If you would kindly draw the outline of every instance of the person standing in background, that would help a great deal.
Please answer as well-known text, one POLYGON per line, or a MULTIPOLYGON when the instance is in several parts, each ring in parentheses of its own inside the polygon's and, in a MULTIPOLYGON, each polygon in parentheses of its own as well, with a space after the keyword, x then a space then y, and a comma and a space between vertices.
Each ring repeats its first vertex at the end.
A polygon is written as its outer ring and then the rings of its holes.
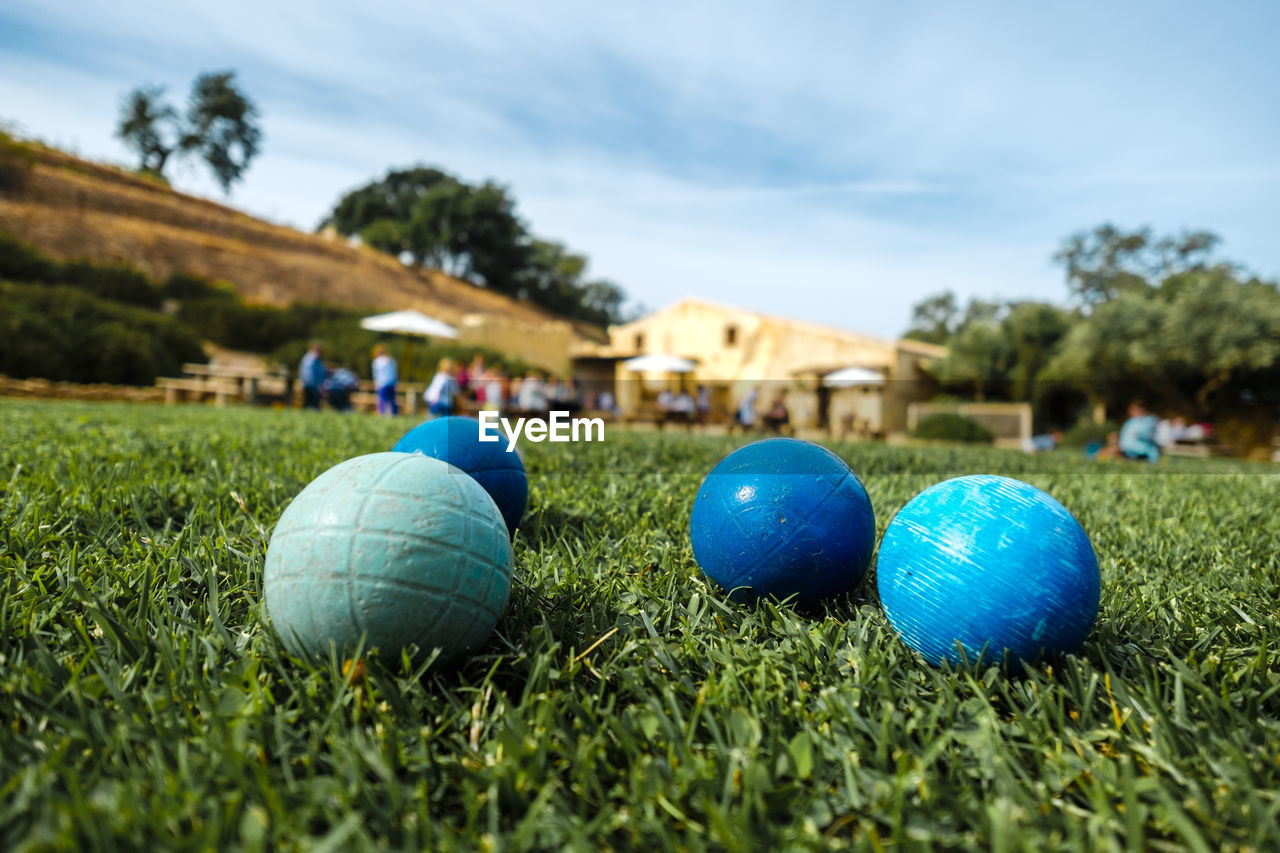
MULTIPOLYGON (((463 386, 464 390, 469 390, 473 396, 476 396, 476 392, 483 387, 486 374, 485 361, 483 355, 476 353, 467 369, 468 384, 463 386)), ((477 395, 476 399, 478 403, 483 402, 477 395)))
POLYGON ((497 367, 484 373, 484 381, 481 388, 483 395, 481 402, 481 410, 490 411, 502 411, 506 401, 506 396, 504 388, 506 380, 502 370, 497 367))
POLYGON ((453 359, 445 358, 439 362, 437 371, 423 396, 432 417, 446 416, 454 412, 462 410, 459 383, 455 377, 456 369, 453 359))
POLYGON ((453 371, 453 376, 458 386, 460 393, 467 394, 471 381, 468 364, 463 359, 455 363, 455 367, 453 371))
POLYGON ((746 395, 740 402, 736 412, 736 422, 742 429, 744 433, 751 431, 755 427, 756 413, 756 406, 761 387, 757 385, 750 388, 746 395))
POLYGON ((385 416, 394 416, 398 414, 398 407, 396 399, 396 385, 398 380, 397 365, 395 361, 387 352, 384 346, 378 344, 373 349, 372 373, 377 399, 376 406, 378 415, 385 416))
POLYGON ((529 371, 520 384, 516 399, 516 407, 523 412, 535 414, 546 412, 548 407, 542 378, 537 372, 529 371))
POLYGON ((298 371, 303 393, 303 407, 316 410, 321 409, 322 390, 328 377, 328 371, 322 358, 323 346, 319 341, 313 341, 300 363, 298 371))

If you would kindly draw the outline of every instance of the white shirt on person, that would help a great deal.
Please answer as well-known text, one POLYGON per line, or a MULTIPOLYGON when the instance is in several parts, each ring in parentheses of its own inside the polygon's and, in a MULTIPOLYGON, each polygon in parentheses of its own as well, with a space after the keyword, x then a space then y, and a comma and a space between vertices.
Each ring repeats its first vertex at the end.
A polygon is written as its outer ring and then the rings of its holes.
POLYGON ((396 362, 391 356, 384 354, 375 358, 372 363, 372 369, 374 386, 379 389, 395 385, 398 379, 396 362))

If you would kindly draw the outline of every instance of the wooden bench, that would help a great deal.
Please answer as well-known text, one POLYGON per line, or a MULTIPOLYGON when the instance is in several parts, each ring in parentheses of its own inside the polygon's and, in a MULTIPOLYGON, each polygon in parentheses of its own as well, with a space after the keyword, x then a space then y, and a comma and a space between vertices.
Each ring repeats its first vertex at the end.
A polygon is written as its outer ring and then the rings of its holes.
POLYGON ((248 404, 257 403, 260 394, 269 394, 283 398, 287 395, 289 372, 281 365, 271 365, 265 369, 251 366, 188 363, 183 365, 183 371, 191 376, 213 380, 221 380, 233 383, 237 386, 237 392, 248 404))
POLYGON ((216 406, 225 406, 229 399, 239 396, 239 388, 234 384, 215 379, 163 377, 156 380, 156 385, 164 391, 165 404, 170 404, 189 399, 203 401, 207 396, 211 396, 216 406))

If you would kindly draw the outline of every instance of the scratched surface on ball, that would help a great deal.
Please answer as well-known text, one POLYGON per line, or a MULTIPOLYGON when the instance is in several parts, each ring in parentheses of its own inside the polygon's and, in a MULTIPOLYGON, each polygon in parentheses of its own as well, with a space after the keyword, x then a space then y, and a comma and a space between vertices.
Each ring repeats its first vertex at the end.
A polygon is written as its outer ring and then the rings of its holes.
POLYGON ((875 527, 873 510, 865 488, 844 461, 823 447, 792 439, 771 439, 746 445, 727 456, 705 478, 695 498, 690 521, 691 541, 696 561, 710 579, 739 598, 761 596, 782 599, 792 596, 801 607, 853 589, 864 576, 874 544, 875 527))
POLYGON ((480 442, 479 437, 480 424, 477 419, 465 416, 448 416, 427 421, 411 429, 392 447, 395 452, 420 453, 447 462, 471 475, 491 496, 501 512, 509 531, 514 532, 527 508, 528 480, 522 459, 516 450, 507 451, 508 443, 505 435, 493 442, 480 442))
POLYGON ((1077 651, 1091 631, 1100 603, 1100 576, 1095 554, 1084 530, 1066 508, 1044 492, 1019 480, 981 475, 953 478, 923 491, 902 508, 886 530, 877 559, 877 583, 882 605, 890 622, 905 642, 933 663, 1002 659, 1005 650, 1018 659, 1032 661, 1044 655, 1077 651))
POLYGON ((473 479, 443 461, 417 454, 379 453, 348 460, 318 476, 287 506, 271 538, 264 573, 264 595, 273 624, 292 652, 308 656, 327 656, 330 641, 342 652, 352 652, 364 633, 367 645, 392 655, 415 643, 423 654, 439 646, 446 658, 478 648, 493 631, 510 595, 513 556, 506 526, 493 501, 473 479))

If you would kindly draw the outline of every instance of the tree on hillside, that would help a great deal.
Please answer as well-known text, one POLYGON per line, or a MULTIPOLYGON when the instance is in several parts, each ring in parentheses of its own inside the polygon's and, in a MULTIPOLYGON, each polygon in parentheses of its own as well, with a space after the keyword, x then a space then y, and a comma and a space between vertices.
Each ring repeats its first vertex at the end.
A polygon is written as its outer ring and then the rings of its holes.
POLYGON ((122 104, 116 135, 139 156, 139 170, 161 176, 172 156, 199 156, 211 170, 224 191, 241 178, 258 152, 262 136, 256 107, 235 84, 233 71, 202 73, 194 81, 186 113, 182 115, 164 100, 165 88, 154 86, 139 87, 126 95, 122 104))
MULTIPOLYGON (((397 255, 409 251, 407 230, 420 198, 438 185, 459 183, 455 178, 437 169, 426 167, 415 167, 408 169, 390 171, 384 179, 371 182, 347 193, 338 201, 333 210, 320 224, 320 228, 333 227, 337 232, 346 236, 360 236, 367 245, 375 245, 363 236, 367 229, 377 225, 373 232, 384 243, 373 247, 397 255)), ((420 265, 426 261, 424 257, 414 257, 414 263, 420 265)))
POLYGON ((587 257, 570 252, 562 243, 534 238, 516 212, 516 201, 504 186, 491 181, 472 186, 438 169, 424 167, 390 171, 385 177, 350 191, 341 198, 319 227, 330 227, 347 236, 358 236, 365 245, 401 258, 417 266, 427 266, 519 299, 526 299, 568 317, 601 324, 619 321, 625 296, 617 286, 607 281, 586 280, 587 257))
POLYGON ((489 181, 475 188, 436 168, 419 167, 392 171, 384 178, 351 191, 342 197, 320 227, 331 226, 341 234, 360 237, 364 244, 394 255, 408 257, 414 265, 435 267, 450 274, 515 296, 517 275, 525 261, 529 239, 515 212, 515 202, 503 187, 489 181))
POLYGON ((555 241, 534 240, 525 269, 521 272, 519 297, 532 299, 554 311, 602 325, 619 321, 625 296, 619 286, 604 280, 584 280, 589 260, 584 256, 570 252, 562 243, 555 241))
POLYGON ((526 267, 531 239, 515 212, 515 202, 503 186, 488 181, 476 187, 458 183, 449 189, 430 192, 419 201, 413 220, 415 226, 421 221, 428 224, 427 233, 436 235, 443 268, 448 269, 455 275, 512 296, 518 295, 520 271, 526 267))
POLYGON ((151 86, 138 88, 129 93, 123 101, 117 135, 140 156, 139 170, 161 176, 169 158, 178 145, 177 113, 171 105, 163 102, 164 87, 151 86))

